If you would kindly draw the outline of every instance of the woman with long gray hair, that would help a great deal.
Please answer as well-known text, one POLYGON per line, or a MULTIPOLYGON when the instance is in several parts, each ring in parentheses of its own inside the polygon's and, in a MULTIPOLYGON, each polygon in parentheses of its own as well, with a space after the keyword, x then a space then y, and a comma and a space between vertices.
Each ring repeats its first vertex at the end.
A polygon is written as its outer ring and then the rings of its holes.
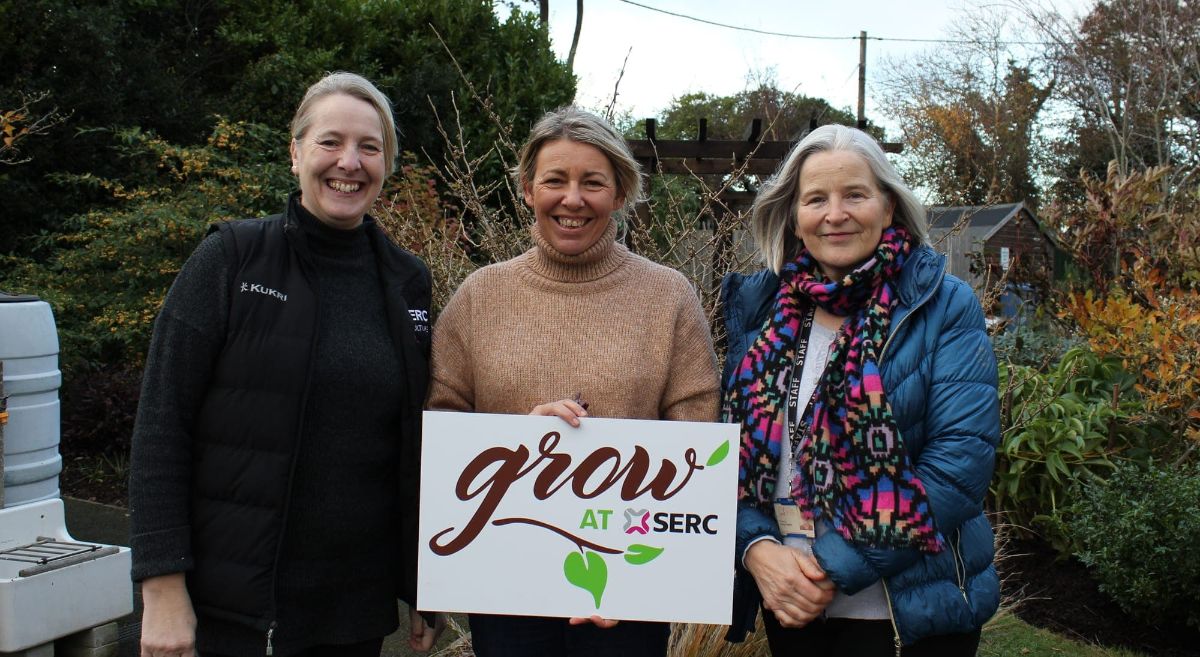
POLYGON ((729 638, 740 642, 761 607, 773 655, 827 654, 966 657, 975 654, 982 625, 997 609, 1000 588, 993 562, 993 532, 982 510, 999 436, 997 370, 979 302, 967 284, 944 272, 944 258, 927 245, 925 212, 870 135, 852 128, 827 124, 809 134, 794 148, 755 201, 751 231, 768 268, 751 276, 732 274, 721 285, 729 347, 723 381, 723 419, 741 426, 740 476, 734 616, 729 638))

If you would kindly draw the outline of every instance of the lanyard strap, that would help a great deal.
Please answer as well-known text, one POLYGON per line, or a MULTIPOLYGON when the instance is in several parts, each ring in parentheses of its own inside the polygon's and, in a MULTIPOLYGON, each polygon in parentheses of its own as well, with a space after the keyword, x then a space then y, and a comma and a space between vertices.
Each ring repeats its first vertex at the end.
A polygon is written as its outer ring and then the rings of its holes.
MULTIPOLYGON (((803 418, 803 411, 807 410, 807 405, 804 410, 799 408, 799 391, 802 379, 802 374, 807 355, 815 313, 815 305, 810 305, 803 319, 800 331, 797 336, 796 354, 790 378, 787 408, 787 417, 789 434, 792 438, 793 451, 799 443, 799 439, 808 433, 809 427, 803 418)), ((808 403, 815 399, 818 387, 814 386, 813 394, 808 403)))

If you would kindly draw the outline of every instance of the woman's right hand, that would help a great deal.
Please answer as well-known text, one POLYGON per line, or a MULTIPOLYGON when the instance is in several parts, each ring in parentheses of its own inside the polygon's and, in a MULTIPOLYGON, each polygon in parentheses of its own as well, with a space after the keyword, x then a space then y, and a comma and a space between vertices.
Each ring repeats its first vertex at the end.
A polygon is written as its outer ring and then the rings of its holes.
POLYGON ((141 631, 141 657, 195 657, 195 640, 196 618, 187 590, 183 572, 145 579, 142 583, 143 613, 141 631))
POLYGON ((764 607, 774 613, 780 624, 785 627, 802 627, 818 617, 833 598, 835 586, 812 557, 796 549, 771 541, 764 540, 753 544, 747 552, 744 561, 745 566, 754 578, 763 599, 764 607))
POLYGON ((551 416, 558 416, 573 427, 580 427, 580 418, 587 417, 586 404, 577 397, 576 399, 564 399, 535 406, 528 415, 551 416))

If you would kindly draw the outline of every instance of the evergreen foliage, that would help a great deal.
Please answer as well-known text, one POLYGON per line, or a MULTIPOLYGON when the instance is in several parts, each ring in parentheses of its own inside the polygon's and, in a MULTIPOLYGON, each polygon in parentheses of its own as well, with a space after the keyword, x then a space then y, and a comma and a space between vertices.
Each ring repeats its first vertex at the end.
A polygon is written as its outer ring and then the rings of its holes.
POLYGON ((1125 466, 1117 469, 1106 482, 1095 482, 1084 487, 1080 500, 1072 507, 1067 524, 1074 538, 1082 547, 1075 553, 1095 574, 1102 590, 1130 615, 1152 625, 1180 621, 1200 630, 1200 599, 1195 595, 1200 583, 1200 550, 1195 549, 1200 540, 1200 467, 1169 468, 1125 466))
MULTIPOLYGON (((454 115, 453 102, 472 107, 472 86, 491 103, 487 109, 511 122, 517 142, 542 112, 572 100, 576 84, 570 71, 551 53, 547 34, 533 14, 515 9, 501 21, 488 0, 325 0, 188 3, 177 0, 118 0, 100 4, 78 0, 0 0, 0 23, 6 27, 0 46, 0 111, 14 108, 23 94, 48 92, 47 103, 69 118, 57 130, 23 144, 27 163, 0 171, 0 195, 5 205, 0 252, 28 252, 30 235, 59 231, 67 217, 120 203, 96 187, 61 185, 61 173, 127 181, 124 161, 114 155, 113 135, 127 128, 140 129, 182 146, 202 145, 216 115, 284 130, 306 87, 329 70, 350 70, 372 79, 394 101, 402 147, 440 164, 445 143, 437 128, 439 118, 454 115)), ((464 140, 490 141, 498 138, 494 122, 479 111, 463 114, 464 140)), ((492 161, 483 170, 489 175, 502 176, 502 164, 492 161)))

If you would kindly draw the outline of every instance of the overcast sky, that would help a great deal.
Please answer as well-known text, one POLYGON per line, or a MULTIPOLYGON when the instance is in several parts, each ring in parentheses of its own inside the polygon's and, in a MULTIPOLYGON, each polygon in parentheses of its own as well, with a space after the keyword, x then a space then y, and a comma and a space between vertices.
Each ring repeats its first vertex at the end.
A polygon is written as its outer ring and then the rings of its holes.
MULTIPOLYGON (((578 103, 599 110, 607 106, 627 52, 629 57, 620 84, 617 108, 639 119, 657 115, 673 98, 695 90, 728 95, 746 88, 748 77, 770 71, 781 89, 827 99, 833 106, 855 111, 857 99, 858 32, 866 30, 869 38, 884 38, 867 42, 867 117, 877 123, 887 123, 873 108, 871 84, 884 58, 894 58, 940 47, 936 44, 902 42, 893 39, 945 39, 948 27, 968 8, 982 4, 976 0, 859 0, 855 1, 803 0, 635 0, 641 4, 710 21, 771 32, 841 38, 833 40, 800 39, 729 29, 657 12, 620 0, 584 0, 584 20, 574 68, 579 78, 578 103)), ((575 19, 575 0, 550 0, 552 43, 556 53, 565 61, 569 50, 575 19)), ((1095 3, 1091 0, 1045 0, 1069 16, 1095 3)))

